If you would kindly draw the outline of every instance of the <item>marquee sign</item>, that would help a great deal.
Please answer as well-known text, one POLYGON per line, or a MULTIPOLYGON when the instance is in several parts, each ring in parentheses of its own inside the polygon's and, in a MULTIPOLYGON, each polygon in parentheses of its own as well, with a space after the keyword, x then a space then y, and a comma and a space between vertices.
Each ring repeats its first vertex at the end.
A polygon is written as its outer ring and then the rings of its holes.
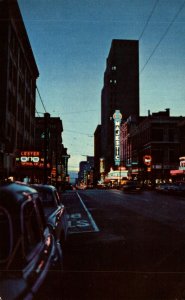
POLYGON ((120 164, 120 127, 122 116, 122 115, 119 110, 116 110, 114 114, 113 113, 114 125, 114 157, 115 165, 119 166, 120 164))

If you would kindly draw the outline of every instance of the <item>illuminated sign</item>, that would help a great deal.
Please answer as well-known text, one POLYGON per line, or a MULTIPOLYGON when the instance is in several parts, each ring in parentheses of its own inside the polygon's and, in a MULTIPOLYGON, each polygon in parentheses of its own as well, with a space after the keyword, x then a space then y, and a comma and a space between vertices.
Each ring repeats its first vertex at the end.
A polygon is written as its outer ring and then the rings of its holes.
POLYGON ((119 110, 116 110, 113 116, 114 122, 114 157, 115 165, 120 165, 120 125, 122 117, 122 115, 119 110))
MULTIPOLYGON (((45 158, 41 157, 41 153, 38 151, 21 151, 17 154, 16 161, 16 166, 19 167, 31 167, 31 168, 35 167, 40 168, 44 168, 44 159, 45 158)), ((47 165, 48 169, 50 166, 50 165, 48 162, 47 165)))
POLYGON ((39 157, 30 157, 22 156, 21 158, 20 156, 20 161, 24 163, 27 162, 29 162, 38 163, 40 159, 39 157))
POLYGON ((179 169, 184 170, 185 170, 185 157, 180 157, 179 160, 180 160, 180 164, 179 169))
POLYGON ((22 156, 40 156, 40 152, 38 151, 21 151, 20 154, 22 156))
POLYGON ((104 158, 100 158, 100 174, 104 173, 105 171, 105 163, 104 158))
POLYGON ((152 159, 151 155, 145 155, 143 158, 144 164, 148 166, 151 166, 152 160, 152 159))

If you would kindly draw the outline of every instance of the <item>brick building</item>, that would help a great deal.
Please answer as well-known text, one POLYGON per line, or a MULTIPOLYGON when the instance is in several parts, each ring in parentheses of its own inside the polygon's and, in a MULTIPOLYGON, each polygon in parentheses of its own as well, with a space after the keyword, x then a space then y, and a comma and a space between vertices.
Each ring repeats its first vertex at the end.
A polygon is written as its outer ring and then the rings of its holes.
POLYGON ((140 117, 137 122, 133 122, 132 118, 130 118, 121 126, 125 129, 121 131, 123 135, 122 139, 123 143, 122 148, 127 150, 123 153, 122 160, 123 160, 133 176, 137 176, 139 179, 144 180, 154 181, 158 179, 161 180, 166 180, 171 177, 170 170, 179 168, 179 158, 182 154, 182 125, 185 120, 185 117, 170 116, 170 109, 165 109, 167 110, 150 114, 146 117, 140 117))

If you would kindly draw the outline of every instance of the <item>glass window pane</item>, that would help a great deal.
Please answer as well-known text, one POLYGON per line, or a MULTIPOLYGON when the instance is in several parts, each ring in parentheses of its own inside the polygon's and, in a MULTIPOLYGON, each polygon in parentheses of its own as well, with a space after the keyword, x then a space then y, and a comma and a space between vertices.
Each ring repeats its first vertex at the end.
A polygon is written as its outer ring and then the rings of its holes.
POLYGON ((11 225, 7 215, 6 211, 3 210, 3 208, 0 208, 0 260, 2 260, 6 259, 9 255, 10 251, 11 237, 11 232, 10 228, 11 225))

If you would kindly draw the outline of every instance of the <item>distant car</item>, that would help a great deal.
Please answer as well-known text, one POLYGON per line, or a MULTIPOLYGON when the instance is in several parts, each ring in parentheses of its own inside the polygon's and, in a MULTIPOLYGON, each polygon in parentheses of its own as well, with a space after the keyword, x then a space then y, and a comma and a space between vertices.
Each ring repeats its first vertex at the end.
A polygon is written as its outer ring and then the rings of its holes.
POLYGON ((176 184, 170 183, 161 183, 159 184, 155 187, 155 189, 156 191, 162 193, 171 194, 175 193, 178 189, 178 186, 176 184))
POLYGON ((61 243, 61 247, 64 243, 67 238, 68 224, 67 213, 65 207, 61 202, 61 200, 59 194, 57 190, 54 186, 50 185, 37 184, 33 184, 32 187, 36 189, 38 191, 40 199, 41 199, 44 211, 45 216, 47 220, 47 223, 51 231, 54 233, 57 243, 61 243))
POLYGON ((170 190, 172 185, 170 184, 172 183, 161 183, 157 185, 156 185, 155 189, 157 192, 164 193, 169 193, 169 189, 170 190))
POLYGON ((173 183, 170 190, 168 191, 172 194, 181 196, 185 196, 185 182, 183 181, 177 181, 173 183))
POLYGON ((132 180, 129 181, 125 184, 123 185, 122 190, 126 193, 137 193, 142 192, 142 186, 136 181, 130 181, 132 180))
POLYGON ((36 190, 25 185, 15 183, 11 183, 0 187, 0 297, 2 300, 7 299, 11 300, 16 299, 24 299, 29 300, 38 295, 40 288, 44 286, 48 278, 50 271, 61 262, 60 252, 57 245, 54 237, 47 227, 41 202, 36 190))

